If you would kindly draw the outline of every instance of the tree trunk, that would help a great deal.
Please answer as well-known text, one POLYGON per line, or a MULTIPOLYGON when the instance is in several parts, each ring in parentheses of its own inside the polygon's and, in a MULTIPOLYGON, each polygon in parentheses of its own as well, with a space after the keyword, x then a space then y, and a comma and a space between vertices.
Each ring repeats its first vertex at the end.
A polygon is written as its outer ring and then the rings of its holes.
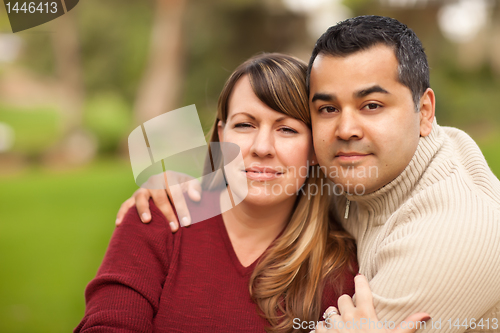
POLYGON ((135 108, 135 120, 138 125, 161 114, 170 111, 179 107, 178 102, 179 95, 183 80, 182 73, 183 58, 182 27, 183 19, 185 10, 186 0, 157 0, 151 38, 150 54, 148 62, 137 94, 135 108))
POLYGON ((56 71, 58 79, 60 102, 60 108, 62 112, 62 127, 63 137, 56 146, 49 150, 45 158, 49 164, 60 166, 69 165, 80 165, 89 162, 95 156, 97 149, 97 142, 94 136, 82 128, 83 122, 83 112, 85 93, 80 48, 80 44, 75 20, 74 13, 68 13, 57 19, 56 30, 52 35, 52 42, 56 64, 56 71))

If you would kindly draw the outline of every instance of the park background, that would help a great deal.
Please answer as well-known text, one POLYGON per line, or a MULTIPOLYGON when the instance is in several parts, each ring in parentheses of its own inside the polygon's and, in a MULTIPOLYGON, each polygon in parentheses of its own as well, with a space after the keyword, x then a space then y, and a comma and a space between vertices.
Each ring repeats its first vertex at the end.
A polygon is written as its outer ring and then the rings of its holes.
POLYGON ((307 61, 315 41, 326 28, 345 18, 368 13, 397 18, 414 30, 421 39, 428 55, 431 69, 431 85, 437 95, 437 118, 440 125, 454 126, 465 130, 477 141, 495 175, 500 176, 500 4, 494 0, 183 0, 86 0, 80 2, 71 12, 43 25, 13 35, 4 7, 0 8, 0 332, 70 332, 84 315, 84 288, 96 273, 114 228, 114 220, 120 204, 137 188, 128 159, 127 136, 139 124, 162 113, 195 103, 205 132, 211 127, 219 93, 225 80, 235 67, 250 56, 266 51, 289 53, 307 61))

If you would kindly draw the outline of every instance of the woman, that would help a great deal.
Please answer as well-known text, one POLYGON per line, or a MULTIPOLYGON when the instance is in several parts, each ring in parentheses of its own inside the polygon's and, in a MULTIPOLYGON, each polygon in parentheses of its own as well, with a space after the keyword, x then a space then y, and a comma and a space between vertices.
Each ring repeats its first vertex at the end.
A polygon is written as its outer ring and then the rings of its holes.
MULTIPOLYGON (((211 142, 232 142, 240 147, 245 166, 243 171, 248 187, 247 197, 238 205, 219 215, 172 234, 165 218, 158 208, 151 202, 152 222, 146 226, 142 225, 135 209, 129 210, 120 227, 116 229, 101 267, 86 291, 87 306, 85 316, 74 332, 112 331, 116 330, 182 332, 249 332, 262 331, 275 332, 310 331, 328 305, 334 305, 342 293, 353 295, 353 277, 356 269, 353 239, 327 216, 329 196, 312 196, 307 192, 313 183, 320 187, 324 178, 319 175, 319 170, 307 177, 303 173, 290 171, 310 167, 314 159, 305 85, 306 65, 293 57, 277 54, 268 54, 252 58, 239 66, 227 81, 219 100, 217 119, 212 130, 211 142), (288 189, 277 193, 271 190, 275 186, 288 189)), ((221 192, 205 191, 197 208, 226 206, 228 188, 221 192)), ((329 310, 328 316, 335 316, 335 311, 329 310)))

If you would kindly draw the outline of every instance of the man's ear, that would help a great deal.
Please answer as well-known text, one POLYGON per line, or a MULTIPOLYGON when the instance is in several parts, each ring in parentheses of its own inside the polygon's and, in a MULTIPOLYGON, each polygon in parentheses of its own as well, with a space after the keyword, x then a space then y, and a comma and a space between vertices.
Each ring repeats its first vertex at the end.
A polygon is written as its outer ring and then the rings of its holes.
POLYGON ((219 120, 217 124, 217 128, 219 140, 219 142, 223 142, 223 132, 225 124, 223 121, 219 120))
POLYGON ((430 134, 432 129, 432 125, 435 115, 435 94, 431 88, 427 88, 420 100, 420 136, 424 137, 430 134))

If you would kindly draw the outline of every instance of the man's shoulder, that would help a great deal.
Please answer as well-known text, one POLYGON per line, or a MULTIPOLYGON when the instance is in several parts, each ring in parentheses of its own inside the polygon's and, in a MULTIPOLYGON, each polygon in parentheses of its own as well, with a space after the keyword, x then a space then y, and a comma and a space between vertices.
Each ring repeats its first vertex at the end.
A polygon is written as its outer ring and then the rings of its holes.
POLYGON ((460 129, 449 127, 440 127, 444 143, 429 165, 414 193, 414 197, 424 197, 428 195, 434 200, 441 204, 441 210, 457 205, 468 207, 485 205, 490 209, 500 211, 500 182, 490 169, 479 147, 469 135, 460 129))

